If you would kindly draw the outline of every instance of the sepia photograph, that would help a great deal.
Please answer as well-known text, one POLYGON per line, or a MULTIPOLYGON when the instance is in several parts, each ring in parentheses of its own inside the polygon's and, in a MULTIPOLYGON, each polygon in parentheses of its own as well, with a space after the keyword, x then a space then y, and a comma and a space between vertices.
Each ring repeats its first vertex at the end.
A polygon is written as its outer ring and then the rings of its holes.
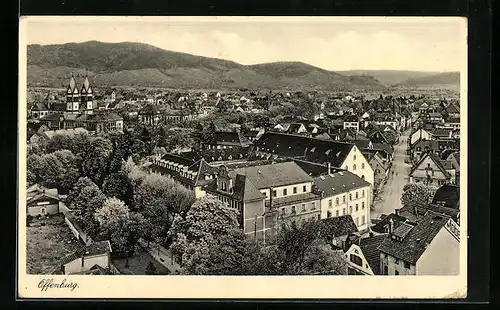
POLYGON ((97 17, 25 16, 20 19, 18 270, 18 288, 20 297, 59 298, 462 298, 467 295, 467 173, 467 19, 452 17, 97 17))

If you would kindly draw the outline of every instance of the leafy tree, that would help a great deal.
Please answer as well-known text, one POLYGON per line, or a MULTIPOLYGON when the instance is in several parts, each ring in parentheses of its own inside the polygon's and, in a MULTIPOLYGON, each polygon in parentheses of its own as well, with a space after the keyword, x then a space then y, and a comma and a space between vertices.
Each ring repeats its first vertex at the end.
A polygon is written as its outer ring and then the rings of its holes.
POLYGON ((216 127, 214 122, 210 122, 209 126, 208 127, 205 131, 203 135, 203 143, 207 145, 214 145, 216 142, 216 127))
POLYGON ((95 211, 100 208, 101 208, 106 198, 97 185, 87 178, 80 178, 68 195, 69 205, 74 211, 75 216, 78 222, 82 227, 91 237, 95 236, 98 224, 94 216, 95 211))
POLYGON ((231 230, 239 228, 237 217, 237 211, 228 207, 217 199, 209 197, 203 197, 194 203, 184 217, 179 215, 175 218, 171 228, 168 233, 173 241, 171 247, 172 252, 176 258, 187 265, 189 270, 190 262, 198 260, 204 255, 209 253, 199 253, 196 248, 212 245, 220 236, 227 235, 231 230))
POLYGON ((194 130, 192 136, 193 142, 194 147, 195 145, 195 149, 201 149, 203 141, 204 131, 203 125, 202 124, 198 122, 194 127, 194 130))
POLYGON ((299 227, 293 223, 283 223, 280 227, 276 245, 271 246, 264 251, 263 268, 260 273, 265 274, 295 275, 316 274, 345 274, 347 270, 345 261, 341 253, 335 252, 321 235, 321 225, 318 220, 313 222, 306 222, 303 226, 299 227))
POLYGON ((169 178, 155 174, 149 174, 144 177, 142 181, 137 187, 135 191, 135 206, 144 216, 150 223, 150 227, 154 229, 151 233, 153 240, 161 244, 166 243, 168 230, 174 218, 175 214, 186 212, 194 201, 194 194, 188 189, 169 178))
POLYGON ((39 173, 38 177, 41 181, 42 185, 46 187, 51 188, 57 187, 58 183, 63 172, 62 164, 56 156, 52 152, 51 154, 47 154, 42 157, 42 161, 40 162, 39 173))
POLYGON ((47 141, 46 150, 49 154, 50 153, 60 150, 71 150, 72 148, 72 143, 73 145, 72 139, 69 135, 65 134, 57 134, 47 141))
POLYGON ((90 146, 93 139, 94 138, 85 133, 79 133, 81 134, 77 134, 72 138, 71 142, 70 149, 75 156, 78 156, 82 158, 90 151, 90 146))
POLYGON ((135 212, 130 212, 128 207, 120 200, 116 198, 108 198, 103 204, 103 206, 95 211, 94 217, 99 226, 99 234, 101 238, 109 239, 112 245, 114 254, 121 257, 128 257, 134 252, 135 246, 142 233, 143 229, 144 218, 139 214, 135 212))
POLYGON ((401 198, 401 202, 403 206, 407 205, 411 202, 418 202, 426 204, 430 202, 434 196, 436 189, 435 187, 425 185, 420 183, 407 183, 403 188, 403 192, 401 198))
POLYGON ((43 170, 45 165, 45 161, 43 157, 43 156, 35 154, 28 156, 27 161, 27 181, 31 184, 38 183, 42 181, 42 179, 41 175, 43 174, 43 170))
POLYGON ((115 197, 123 201, 128 205, 133 204, 133 197, 134 193, 133 186, 131 182, 125 169, 125 163, 123 160, 122 164, 122 168, 118 172, 112 173, 106 177, 104 181, 102 190, 104 194, 108 197, 115 197))
MULTIPOLYGON (((67 150, 60 150, 52 153, 57 159, 61 165, 59 168, 60 173, 58 177, 57 186, 61 192, 66 193, 70 190, 80 177, 80 159, 74 155, 71 151, 67 150)), ((46 158, 46 162, 48 162, 49 158, 46 158)))
POLYGON ((83 159, 82 168, 83 174, 88 177, 94 182, 99 185, 102 185, 104 179, 107 174, 108 170, 110 157, 113 151, 112 143, 107 139, 101 137, 97 137, 91 141, 90 146, 89 152, 86 153, 83 159))

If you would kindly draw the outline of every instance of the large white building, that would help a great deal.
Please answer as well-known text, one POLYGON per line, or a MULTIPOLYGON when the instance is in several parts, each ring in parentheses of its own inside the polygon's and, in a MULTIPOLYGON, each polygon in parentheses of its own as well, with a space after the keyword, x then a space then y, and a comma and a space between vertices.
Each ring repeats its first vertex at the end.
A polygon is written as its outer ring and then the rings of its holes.
POLYGON ((359 231, 368 230, 370 221, 371 191, 371 185, 366 181, 349 171, 339 171, 314 178, 314 185, 321 194, 321 218, 325 218, 336 217, 344 215, 351 215, 359 231))

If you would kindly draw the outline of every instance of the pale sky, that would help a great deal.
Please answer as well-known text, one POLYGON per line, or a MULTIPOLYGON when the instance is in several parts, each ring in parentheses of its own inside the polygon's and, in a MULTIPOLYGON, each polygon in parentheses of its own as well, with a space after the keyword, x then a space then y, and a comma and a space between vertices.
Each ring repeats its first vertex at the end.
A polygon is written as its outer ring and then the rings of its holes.
POLYGON ((327 70, 380 69, 428 71, 460 71, 462 62, 465 56, 465 26, 459 18, 374 18, 369 19, 328 17, 318 18, 313 17, 291 18, 254 18, 204 17, 202 21, 191 18, 140 18, 132 17, 126 18, 64 17, 28 17, 26 31, 28 44, 57 44, 95 40, 105 42, 140 42, 150 44, 163 49, 230 60, 243 64, 252 64, 277 61, 301 61, 327 70))

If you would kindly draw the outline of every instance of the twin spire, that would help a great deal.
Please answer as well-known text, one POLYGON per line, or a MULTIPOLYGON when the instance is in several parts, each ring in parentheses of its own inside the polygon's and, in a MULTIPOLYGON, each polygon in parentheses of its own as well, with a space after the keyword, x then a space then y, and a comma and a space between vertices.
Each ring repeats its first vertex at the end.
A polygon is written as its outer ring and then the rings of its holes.
MULTIPOLYGON (((76 87, 76 83, 73 72, 71 73, 71 77, 68 88, 71 92, 72 93, 79 93, 79 91, 76 87)), ((90 89, 90 93, 91 92, 90 83, 88 79, 88 75, 86 71, 85 78, 81 90, 82 93, 88 93, 90 89)))

